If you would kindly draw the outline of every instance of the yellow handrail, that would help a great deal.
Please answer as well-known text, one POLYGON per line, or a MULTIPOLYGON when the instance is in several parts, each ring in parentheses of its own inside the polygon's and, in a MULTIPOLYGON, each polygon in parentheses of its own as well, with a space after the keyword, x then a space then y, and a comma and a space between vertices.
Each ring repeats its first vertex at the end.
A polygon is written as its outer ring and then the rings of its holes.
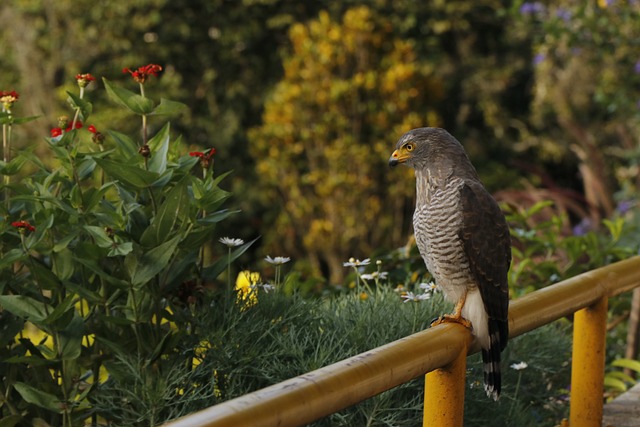
MULTIPOLYGON (((426 373, 425 390, 429 395, 456 395, 437 404, 431 398, 426 400, 424 425, 443 426, 461 426, 464 393, 465 355, 477 351, 469 331, 460 325, 448 323, 436 326, 353 357, 203 410, 168 423, 165 427, 235 427, 300 426, 331 414, 426 373)), ((602 414, 602 374, 604 367, 604 339, 607 299, 640 285, 640 256, 588 272, 532 293, 511 302, 509 312, 510 336, 515 337, 565 316, 575 313, 572 376, 572 390, 570 416, 571 427, 599 425, 602 414)))

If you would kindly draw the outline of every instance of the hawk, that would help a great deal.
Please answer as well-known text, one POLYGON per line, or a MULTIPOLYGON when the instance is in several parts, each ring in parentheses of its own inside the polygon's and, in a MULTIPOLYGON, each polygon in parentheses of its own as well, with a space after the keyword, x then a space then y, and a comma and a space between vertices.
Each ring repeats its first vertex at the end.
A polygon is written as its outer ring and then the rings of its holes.
POLYGON ((416 183, 416 205, 413 220, 415 239, 421 255, 428 269, 447 300, 455 304, 454 314, 441 316, 433 325, 445 322, 458 322, 471 329, 482 349, 484 376, 484 387, 489 397, 498 400, 501 388, 500 359, 508 339, 508 311, 509 299, 507 275, 511 260, 511 243, 509 231, 504 215, 495 200, 482 184, 461 143, 444 129, 426 127, 411 130, 400 138, 389 160, 392 167, 402 163, 415 169, 416 183))

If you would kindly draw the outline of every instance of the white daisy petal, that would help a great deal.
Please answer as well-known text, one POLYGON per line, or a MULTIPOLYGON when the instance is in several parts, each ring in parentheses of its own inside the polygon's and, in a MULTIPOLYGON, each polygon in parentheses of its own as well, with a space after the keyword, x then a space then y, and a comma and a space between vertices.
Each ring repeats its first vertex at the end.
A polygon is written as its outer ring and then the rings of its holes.
POLYGON ((223 237, 219 239, 219 242, 229 247, 234 247, 241 246, 245 242, 241 239, 236 239, 227 237, 223 237))

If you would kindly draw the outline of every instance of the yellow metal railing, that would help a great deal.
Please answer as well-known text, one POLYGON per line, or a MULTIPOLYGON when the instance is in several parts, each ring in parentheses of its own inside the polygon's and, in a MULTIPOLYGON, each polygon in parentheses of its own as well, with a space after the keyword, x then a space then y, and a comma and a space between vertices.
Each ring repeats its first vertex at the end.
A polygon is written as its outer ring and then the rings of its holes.
MULTIPOLYGON (((427 373, 425 381, 425 393, 430 396, 425 401, 423 422, 425 426, 462 426, 465 385, 466 356, 478 350, 474 344, 470 332, 460 325, 450 323, 439 325, 350 358, 209 408, 168 423, 165 427, 235 427, 300 426, 331 414, 427 373)), ((640 284, 640 256, 588 272, 532 293, 510 303, 509 313, 510 337, 515 337, 558 319, 575 313, 572 365, 570 427, 601 426, 607 306, 608 298, 632 289, 640 284)))

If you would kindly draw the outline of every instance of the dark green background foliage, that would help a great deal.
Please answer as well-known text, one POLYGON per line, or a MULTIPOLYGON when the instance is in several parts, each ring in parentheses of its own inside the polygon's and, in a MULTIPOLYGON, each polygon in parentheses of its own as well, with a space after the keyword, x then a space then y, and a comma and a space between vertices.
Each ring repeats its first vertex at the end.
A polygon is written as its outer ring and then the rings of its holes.
MULTIPOLYGON (((345 97, 322 101, 314 96, 289 98, 290 106, 308 117, 291 122, 291 129, 280 126, 280 142, 290 138, 303 149, 306 138, 328 153, 337 141, 350 141, 365 150, 369 144, 391 147, 401 133, 416 125, 443 125, 463 142, 489 188, 502 200, 526 207, 538 201, 552 199, 573 225, 587 217, 595 227, 603 216, 611 215, 618 201, 633 197, 636 182, 638 110, 634 96, 640 76, 636 69, 638 5, 632 2, 565 2, 555 5, 491 0, 417 3, 412 1, 291 2, 278 0, 212 1, 207 2, 150 0, 124 4, 98 4, 82 1, 18 1, 0 5, 2 28, 0 50, 0 87, 19 90, 25 115, 42 115, 36 123, 22 130, 30 138, 20 139, 23 148, 55 125, 75 73, 88 72, 114 80, 122 67, 152 62, 166 67, 159 84, 166 97, 186 103, 190 109, 174 127, 191 147, 217 147, 219 171, 237 170, 232 186, 244 215, 232 219, 235 228, 246 238, 257 229, 264 237, 252 250, 264 255, 275 252, 300 254, 297 265, 311 275, 330 277, 334 283, 343 275, 331 255, 348 249, 362 256, 382 244, 391 250, 409 234, 410 182, 405 175, 388 174, 408 191, 369 194, 374 207, 381 196, 387 203, 374 220, 361 216, 357 222, 374 231, 378 222, 389 237, 385 242, 368 232, 357 231, 349 241, 317 239, 305 241, 307 226, 321 214, 332 230, 340 230, 345 220, 367 210, 367 202, 355 202, 347 214, 332 218, 316 208, 287 217, 292 161, 289 157, 270 159, 247 132, 254 127, 274 126, 264 108, 278 84, 291 87, 293 76, 285 73, 286 64, 297 59, 290 31, 297 26, 316 26, 322 10, 341 33, 350 31, 343 18, 347 10, 365 5, 377 26, 368 33, 408 44, 414 56, 389 58, 420 70, 408 83, 418 89, 416 101, 399 118, 369 94, 358 101, 375 109, 357 116, 371 126, 342 126, 318 133, 313 127, 323 127, 332 113, 344 115, 345 97), (279 163, 286 175, 274 183, 258 166, 267 159, 279 163)), ((136 129, 126 117, 99 98, 94 119, 101 128, 116 128, 125 133, 136 129)), ((379 61, 386 47, 362 43, 354 58, 371 57, 359 66, 364 74, 398 65, 379 61)), ((323 171, 343 183, 333 201, 359 188, 348 181, 348 172, 323 171)), ((355 72, 347 62, 338 73, 326 73, 326 78, 335 83, 355 72)), ((329 41, 328 34, 310 40, 312 50, 329 41)), ((381 157, 370 167, 384 168, 380 150, 369 150, 369 155, 381 157)), ((307 157, 296 159, 298 168, 315 168, 307 157)), ((400 88, 395 92, 399 105, 403 97, 400 88)), ((310 95, 320 93, 307 84, 310 95)), ((361 157, 362 162, 372 163, 371 157, 361 157)))
MULTIPOLYGON (((616 0, 543 2, 469 1, 318 1, 256 0, 230 1, 143 0, 131 2, 17 0, 0 4, 0 91, 19 91, 20 97, 0 118, 3 128, 2 195, 0 231, 1 425, 82 425, 88 420, 94 424, 150 426, 349 357, 420 330, 448 308, 437 293, 427 301, 403 303, 397 285, 413 292, 430 277, 410 237, 414 187, 411 171, 390 171, 385 163, 399 135, 415 126, 443 126, 462 141, 485 183, 505 209, 513 236, 513 263, 509 278, 512 298, 639 252, 637 205, 640 121, 639 2, 616 0), (159 63, 164 71, 140 87, 121 69, 159 63), (231 289, 240 270, 261 271, 255 292, 231 289), (62 115, 85 126, 50 138, 62 115), (98 78, 80 96, 74 76, 89 72, 98 78), (341 265, 351 257, 380 261, 357 271, 341 265), (259 262, 266 254, 292 257, 291 264, 276 266, 259 262), (188 153, 216 151, 208 164, 188 153), (219 237, 243 238, 241 245, 225 247, 219 237), (31 223, 33 232, 10 225, 19 219, 31 223), (88 125, 93 123, 104 139, 97 145, 88 125), (388 273, 365 281, 363 274, 388 273)), ((504 393, 499 403, 488 402, 480 385, 481 369, 477 355, 470 358, 465 418, 468 425, 555 425, 567 412, 570 318, 512 340, 504 354, 504 393), (508 367, 526 361, 522 371, 508 367)), ((423 380, 418 379, 316 423, 320 425, 418 425, 421 418, 423 380)), ((637 341, 627 342, 626 317, 634 308, 628 295, 611 299, 607 360, 637 348, 637 341)), ((612 364, 607 378, 621 390, 634 380, 612 364)))

